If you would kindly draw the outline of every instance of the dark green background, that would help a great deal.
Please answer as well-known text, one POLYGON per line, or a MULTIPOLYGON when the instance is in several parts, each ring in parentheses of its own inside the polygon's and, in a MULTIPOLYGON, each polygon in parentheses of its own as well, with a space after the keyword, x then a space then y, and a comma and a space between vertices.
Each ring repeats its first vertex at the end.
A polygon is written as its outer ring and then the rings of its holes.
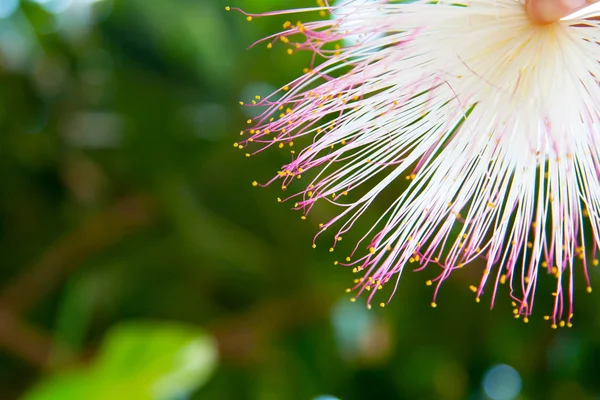
MULTIPOLYGON (((535 313, 527 325, 513 318, 507 291, 501 288, 494 310, 489 310, 489 294, 477 305, 467 287, 478 281, 482 266, 473 265, 455 274, 442 288, 436 310, 429 307, 433 290, 424 283, 438 272, 405 273, 393 302, 385 308, 367 311, 362 299, 351 305, 345 290, 355 276, 334 263, 326 238, 314 251, 310 244, 318 223, 334 216, 336 209, 319 205, 305 222, 286 204, 277 204, 278 187, 253 188, 252 180, 267 181, 289 157, 276 149, 248 159, 232 146, 251 111, 238 105, 298 77, 309 60, 308 54, 289 57, 284 46, 247 48, 255 41, 278 30, 287 17, 260 18, 248 23, 241 14, 224 10, 226 4, 254 12, 314 5, 307 0, 102 0, 94 2, 75 0, 66 9, 56 0, 44 5, 22 0, 20 7, 0 22, 0 290, 0 399, 16 399, 43 379, 53 379, 57 371, 84 368, 95 360, 106 331, 128 321, 147 320, 198 326, 217 340, 220 360, 211 379, 189 397, 197 400, 248 399, 266 400, 311 399, 327 394, 343 399, 487 399, 481 383, 494 364, 508 364, 518 371, 524 383, 519 399, 593 399, 600 390, 600 315, 596 293, 587 296, 581 268, 578 272, 574 328, 554 330, 541 317, 551 309, 551 278, 539 288, 535 313)), ((354 230, 356 239, 383 210, 386 201, 368 212, 354 230)), ((352 234, 339 246, 342 255, 352 248, 352 234)))

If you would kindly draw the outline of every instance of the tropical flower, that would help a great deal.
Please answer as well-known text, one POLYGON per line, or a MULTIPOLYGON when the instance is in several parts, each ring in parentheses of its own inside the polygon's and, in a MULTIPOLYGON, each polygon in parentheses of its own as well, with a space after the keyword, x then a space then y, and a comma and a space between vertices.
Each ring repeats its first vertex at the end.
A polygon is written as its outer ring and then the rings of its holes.
POLYGON ((539 279, 555 279, 554 310, 547 317, 553 327, 571 325, 576 277, 583 276, 591 293, 588 271, 600 237, 600 51, 600 24, 588 15, 544 25, 534 24, 527 17, 522 4, 513 0, 355 2, 341 8, 319 1, 319 7, 262 14, 246 14, 248 19, 276 14, 320 13, 322 19, 311 22, 285 22, 282 32, 260 41, 270 48, 283 43, 288 53, 310 52, 314 57, 303 75, 266 98, 257 98, 248 105, 267 108, 259 117, 249 120, 241 142, 234 144, 250 156, 270 147, 288 148, 304 142, 302 150, 291 149, 291 160, 264 186, 279 182, 283 190, 300 187, 287 198, 305 217, 319 200, 339 205, 340 214, 320 226, 319 234, 333 231, 331 251, 376 199, 397 195, 342 263, 361 275, 350 291, 366 296, 368 307, 382 290, 391 285, 381 306, 389 302, 407 265, 416 270, 433 268, 440 273, 426 284, 434 285, 433 308, 441 285, 452 273, 480 257, 484 266, 480 283, 471 287, 478 302, 487 289, 492 306, 500 283, 509 285, 516 316, 527 320, 534 307, 534 295, 539 279))

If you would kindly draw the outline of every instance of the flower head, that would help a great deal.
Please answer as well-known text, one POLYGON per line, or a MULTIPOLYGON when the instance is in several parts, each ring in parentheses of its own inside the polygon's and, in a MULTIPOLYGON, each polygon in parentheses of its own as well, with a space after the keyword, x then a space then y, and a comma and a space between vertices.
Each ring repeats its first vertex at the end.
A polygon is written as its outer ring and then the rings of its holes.
POLYGON ((294 193, 282 201, 289 201, 306 216, 317 202, 325 201, 339 206, 340 214, 320 226, 318 236, 326 231, 332 234, 332 249, 363 213, 386 189, 397 194, 383 215, 375 220, 343 264, 362 274, 352 291, 365 296, 369 305, 387 285, 392 287, 382 305, 390 300, 405 269, 435 269, 440 273, 427 284, 435 286, 433 307, 441 285, 451 274, 479 257, 484 265, 480 282, 472 287, 478 302, 485 290, 493 303, 499 284, 509 284, 517 317, 532 314, 536 285, 544 274, 555 280, 554 309, 548 317, 553 326, 571 324, 576 275, 584 277, 590 292, 588 268, 600 236, 600 45, 600 22, 585 17, 543 25, 531 23, 521 3, 513 0, 473 0, 466 2, 395 1, 357 2, 339 8, 320 1, 316 8, 280 12, 275 14, 318 12, 323 19, 312 22, 285 23, 283 32, 264 39, 269 48, 283 43, 288 53, 309 52, 314 55, 304 74, 268 97, 252 102, 267 109, 242 132, 243 140, 237 144, 249 156, 270 147, 291 148, 291 158, 269 182, 294 193), (305 143, 300 151, 293 144, 305 143))

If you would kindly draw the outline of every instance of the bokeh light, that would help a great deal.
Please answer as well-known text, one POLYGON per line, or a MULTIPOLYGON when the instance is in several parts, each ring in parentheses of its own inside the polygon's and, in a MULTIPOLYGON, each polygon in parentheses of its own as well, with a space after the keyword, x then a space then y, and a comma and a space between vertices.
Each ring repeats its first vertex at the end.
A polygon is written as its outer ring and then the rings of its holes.
POLYGON ((511 400, 516 398, 520 394, 522 385, 522 380, 518 372, 509 365, 502 364, 491 367, 486 373, 483 379, 483 389, 486 395, 492 400, 511 400))
POLYGON ((0 2, 0 19, 6 18, 12 15, 19 6, 19 0, 3 0, 1 1, 0 2))

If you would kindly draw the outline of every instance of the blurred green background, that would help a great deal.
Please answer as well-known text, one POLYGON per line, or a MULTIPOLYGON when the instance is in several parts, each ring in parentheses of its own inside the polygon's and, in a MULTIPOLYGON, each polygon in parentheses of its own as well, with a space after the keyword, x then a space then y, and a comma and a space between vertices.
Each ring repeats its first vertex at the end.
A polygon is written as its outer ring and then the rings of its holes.
MULTIPOLYGON (((362 299, 351 304, 345 291, 355 276, 335 264, 327 245, 310 248, 317 224, 335 215, 332 208, 317 206, 306 221, 277 200, 279 188, 257 189, 250 182, 268 180, 290 155, 274 150, 248 159, 232 146, 251 111, 238 105, 295 79, 309 61, 309 54, 288 57, 284 47, 247 49, 254 41, 279 30, 286 17, 259 18, 249 23, 242 14, 224 11, 226 4, 254 12, 314 5, 309 0, 75 0, 0 0, 0 291, 0 399, 220 399, 255 400, 316 399, 600 399, 600 319, 596 294, 586 295, 582 276, 577 276, 575 327, 553 331, 542 317, 551 307, 550 285, 540 287, 535 313, 528 325, 513 318, 506 287, 501 288, 493 311, 489 311, 489 294, 477 305, 467 286, 478 281, 482 268, 476 264, 457 273, 443 286, 436 310, 429 307, 433 291, 423 283, 438 271, 405 274, 392 304, 368 311, 362 299)), ((383 209, 385 201, 368 212, 354 230, 358 236, 383 209)), ((345 254, 352 246, 350 235, 340 247, 345 254)))

